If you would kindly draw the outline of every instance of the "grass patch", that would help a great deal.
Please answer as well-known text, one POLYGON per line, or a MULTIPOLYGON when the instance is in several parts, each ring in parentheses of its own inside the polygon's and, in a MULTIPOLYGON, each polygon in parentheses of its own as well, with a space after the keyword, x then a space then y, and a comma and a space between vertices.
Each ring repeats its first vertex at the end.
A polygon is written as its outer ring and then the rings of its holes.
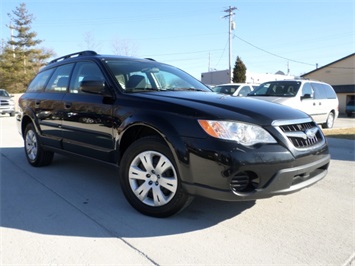
POLYGON ((340 138, 345 139, 355 140, 355 129, 354 127, 352 128, 340 128, 326 129, 322 129, 323 132, 326 137, 340 138))

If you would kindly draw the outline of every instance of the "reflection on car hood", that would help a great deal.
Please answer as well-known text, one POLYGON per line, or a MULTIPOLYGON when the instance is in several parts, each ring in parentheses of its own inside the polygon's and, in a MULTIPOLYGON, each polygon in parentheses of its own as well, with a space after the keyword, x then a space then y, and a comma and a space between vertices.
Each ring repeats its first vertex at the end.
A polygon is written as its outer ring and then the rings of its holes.
POLYGON ((186 110, 191 110, 188 112, 194 112, 193 115, 210 119, 238 120, 239 119, 246 122, 265 124, 269 124, 275 120, 286 120, 308 118, 309 116, 302 112, 286 106, 256 99, 253 97, 235 97, 228 95, 223 95, 211 92, 196 92, 192 91, 188 92, 164 92, 155 92, 136 94, 134 95, 140 97, 152 100, 156 102, 148 108, 162 108, 166 111, 172 107, 176 113, 176 108, 182 105, 181 114, 189 115, 186 110), (161 103, 165 107, 159 106, 161 103))
POLYGON ((278 103, 282 101, 286 101, 284 100, 291 97, 282 97, 266 96, 256 96, 252 95, 254 96, 249 96, 252 97, 254 99, 265 100, 269 102, 273 102, 278 103))

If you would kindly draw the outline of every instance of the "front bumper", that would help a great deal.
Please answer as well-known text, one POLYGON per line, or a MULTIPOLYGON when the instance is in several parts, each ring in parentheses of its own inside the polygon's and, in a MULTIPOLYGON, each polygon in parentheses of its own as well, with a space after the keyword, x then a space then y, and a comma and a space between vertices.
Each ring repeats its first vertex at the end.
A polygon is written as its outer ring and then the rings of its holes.
POLYGON ((221 145, 221 143, 211 144, 214 142, 209 142, 209 150, 218 152, 208 153, 202 148, 190 150, 188 168, 185 164, 180 166, 180 171, 185 191, 192 195, 197 195, 220 200, 233 201, 253 200, 271 197, 275 195, 289 194, 310 186, 317 182, 326 176, 330 160, 328 148, 326 143, 317 149, 308 154, 296 157, 286 148, 278 144, 266 145, 262 145, 259 147, 242 149, 237 145, 233 147, 229 144, 221 145), (250 182, 250 185, 245 185, 245 189, 240 189, 240 183, 250 182), (224 150, 216 150, 217 146, 224 150))
POLYGON ((15 106, 11 105, 7 105, 3 106, 0 105, 0 114, 14 114, 15 112, 15 106))
POLYGON ((201 184, 193 184, 185 183, 183 184, 184 188, 189 194, 202 196, 214 199, 229 201, 235 201, 254 200, 271 197, 277 195, 289 194, 310 186, 324 178, 328 172, 327 170, 329 163, 330 157, 329 155, 321 160, 299 167, 284 169, 277 172, 267 186, 263 188, 258 188, 253 191, 247 192, 233 192, 231 186, 225 189, 211 187, 201 184))

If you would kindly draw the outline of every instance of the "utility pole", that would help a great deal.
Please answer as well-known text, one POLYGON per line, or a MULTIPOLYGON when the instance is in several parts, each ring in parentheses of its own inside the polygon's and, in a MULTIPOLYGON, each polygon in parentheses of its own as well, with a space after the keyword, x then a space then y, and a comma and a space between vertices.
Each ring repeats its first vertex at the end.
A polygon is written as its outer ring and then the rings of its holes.
MULTIPOLYGON (((14 33, 14 28, 11 23, 11 21, 9 26, 7 25, 5 26, 9 27, 10 31, 10 36, 11 42, 15 41, 14 40, 14 35, 13 31, 14 33)), ((14 59, 16 57, 15 52, 15 46, 12 44, 13 55, 14 59)))
POLYGON ((233 80, 232 63, 232 37, 233 39, 232 32, 235 28, 235 24, 233 20, 233 16, 236 14, 232 12, 238 8, 234 7, 229 6, 229 8, 223 11, 227 13, 229 13, 222 18, 229 18, 229 57, 229 70, 230 80, 231 84, 233 80))

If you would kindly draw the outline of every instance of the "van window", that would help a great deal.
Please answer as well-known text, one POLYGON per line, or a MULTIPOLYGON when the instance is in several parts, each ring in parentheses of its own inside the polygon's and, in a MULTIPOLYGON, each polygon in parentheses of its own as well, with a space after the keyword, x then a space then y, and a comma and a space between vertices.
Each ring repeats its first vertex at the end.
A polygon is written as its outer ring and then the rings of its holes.
POLYGON ((302 95, 300 96, 304 96, 307 95, 307 94, 311 96, 312 99, 314 95, 312 87, 310 83, 306 82, 307 83, 304 83, 302 90, 302 95))
POLYGON ((247 96, 249 92, 250 93, 251 92, 251 88, 249 86, 245 86, 241 88, 238 94, 238 96, 247 96))
POLYGON ((270 82, 267 82, 262 84, 254 91, 247 96, 266 96, 285 97, 293 97, 297 94, 301 84, 301 82, 297 81, 274 81, 270 82))
POLYGON ((317 83, 312 83, 312 86, 315 92, 315 99, 336 99, 337 97, 335 92, 331 86, 327 84, 317 83))

